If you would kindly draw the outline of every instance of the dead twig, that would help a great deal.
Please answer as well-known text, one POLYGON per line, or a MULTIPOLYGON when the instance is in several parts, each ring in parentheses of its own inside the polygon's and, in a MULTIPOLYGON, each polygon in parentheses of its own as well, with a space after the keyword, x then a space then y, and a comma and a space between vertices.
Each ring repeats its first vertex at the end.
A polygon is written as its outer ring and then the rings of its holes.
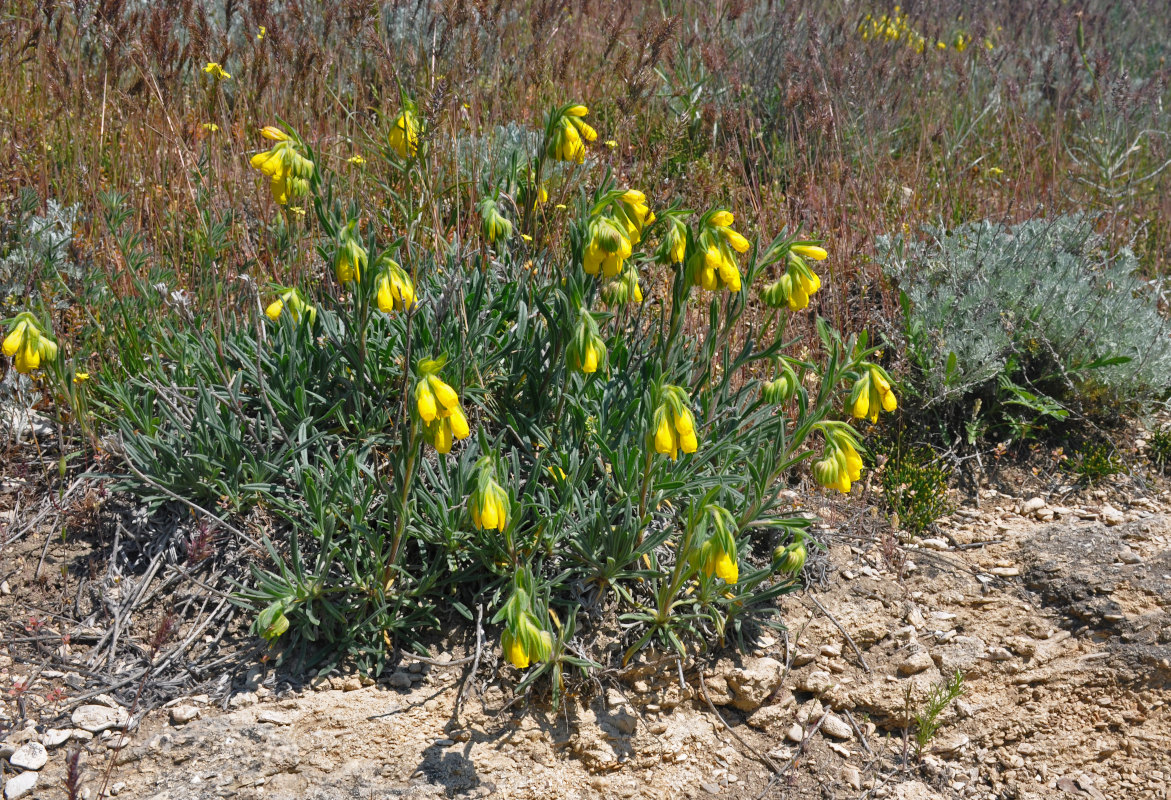
POLYGON ((473 681, 478 670, 482 652, 482 640, 483 636, 482 625, 483 607, 482 603, 477 603, 476 634, 476 646, 471 668, 460 684, 453 713, 453 718, 458 721, 463 702, 465 698, 468 683, 473 681))
POLYGON ((850 635, 829 611, 820 603, 814 595, 808 593, 808 596, 821 612, 831 621, 844 637, 855 653, 863 669, 866 673, 870 673, 871 669, 865 659, 860 650, 850 635))

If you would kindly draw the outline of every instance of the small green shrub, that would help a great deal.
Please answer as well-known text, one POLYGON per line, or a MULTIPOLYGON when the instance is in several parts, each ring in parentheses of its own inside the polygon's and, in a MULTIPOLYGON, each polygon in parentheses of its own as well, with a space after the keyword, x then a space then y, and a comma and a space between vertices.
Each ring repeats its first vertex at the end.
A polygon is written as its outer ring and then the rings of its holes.
POLYGON ((953 433, 972 441, 982 432, 1000 439, 1024 439, 1072 413, 1112 415, 1118 406, 1163 399, 1171 388, 1171 323, 1162 315, 1148 286, 1135 275, 1138 264, 1129 248, 1108 253, 1103 237, 1094 232, 1094 219, 1082 215, 1032 220, 1010 227, 986 221, 966 225, 954 230, 930 230, 926 242, 884 237, 878 243, 886 274, 898 283, 903 307, 908 356, 916 368, 915 386, 924 409, 933 410, 947 421, 953 433), (983 416, 973 420, 969 411, 979 402, 983 416))
MULTIPOLYGON (((270 524, 247 535, 260 552, 235 599, 256 614, 254 630, 285 657, 333 661, 347 657, 376 673, 398 648, 420 648, 420 633, 479 606, 498 624, 504 657, 527 674, 522 687, 547 674, 556 697, 564 670, 593 664, 578 632, 602 618, 621 627, 625 658, 650 645, 685 654, 719 643, 739 643, 759 625, 776 625, 777 597, 797 587, 808 520, 792 514, 777 489, 806 460, 817 483, 846 493, 862 474, 861 441, 843 416, 876 417, 897 407, 890 375, 869 360, 875 351, 864 333, 845 339, 819 318, 798 338, 788 324, 822 285, 812 267, 829 255, 819 244, 788 233, 754 243, 734 229, 733 213, 719 206, 703 214, 672 206, 652 212, 647 198, 586 161, 585 144, 596 136, 579 104, 550 110, 540 141, 504 135, 483 143, 478 181, 463 180, 459 163, 434 160, 440 142, 415 136, 426 113, 405 102, 381 155, 395 175, 386 195, 416 223, 391 240, 377 203, 345 197, 355 181, 290 129, 263 128, 270 149, 251 156, 279 210, 263 237, 283 257, 316 252, 312 272, 277 263, 278 287, 239 280, 221 290, 213 278, 230 212, 203 218, 195 257, 208 265, 209 285, 190 294, 135 277, 133 300, 108 305, 118 323, 101 343, 116 352, 93 382, 95 414, 118 434, 127 468, 120 486, 155 505, 181 498, 207 514, 255 515, 270 524)), ((122 196, 106 195, 106 224, 124 260, 141 276, 155 259, 129 227, 122 196)))
POLYGON ((890 454, 879 475, 888 511, 898 516, 899 528, 914 535, 921 535, 938 519, 948 513, 951 508, 947 493, 951 472, 928 448, 914 448, 904 451, 896 451, 890 454))
POLYGON ((1148 441, 1148 457, 1158 469, 1165 470, 1171 461, 1171 429, 1166 429, 1155 432, 1148 441))
POLYGON ((921 758, 925 749, 933 739, 941 726, 941 716, 948 706, 966 692, 963 674, 957 669, 953 674, 935 685, 930 692, 922 709, 914 716, 916 755, 921 758))
POLYGON ((1120 472, 1123 466, 1113 446, 1108 443, 1094 442, 1089 442, 1079 446, 1076 450, 1072 462, 1072 467, 1074 474, 1088 485, 1095 485, 1107 478, 1120 472))

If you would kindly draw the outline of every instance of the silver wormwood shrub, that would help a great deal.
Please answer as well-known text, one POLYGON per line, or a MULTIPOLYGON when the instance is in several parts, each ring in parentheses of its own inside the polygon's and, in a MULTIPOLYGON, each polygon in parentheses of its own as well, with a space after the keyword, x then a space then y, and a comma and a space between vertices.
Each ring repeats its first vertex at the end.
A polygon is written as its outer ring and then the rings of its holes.
POLYGON ((921 371, 928 404, 954 403, 1016 373, 1026 382, 1051 386, 1053 399, 1069 403, 1092 385, 1106 401, 1131 402, 1165 399, 1171 386, 1171 322, 1161 314, 1152 287, 1137 274, 1138 262, 1129 247, 1110 252, 1103 237, 1094 232, 1092 217, 1078 215, 1031 220, 1012 226, 985 221, 967 224, 951 231, 931 229, 925 241, 908 241, 900 237, 880 237, 879 250, 884 271, 900 287, 907 322, 908 352, 921 371))

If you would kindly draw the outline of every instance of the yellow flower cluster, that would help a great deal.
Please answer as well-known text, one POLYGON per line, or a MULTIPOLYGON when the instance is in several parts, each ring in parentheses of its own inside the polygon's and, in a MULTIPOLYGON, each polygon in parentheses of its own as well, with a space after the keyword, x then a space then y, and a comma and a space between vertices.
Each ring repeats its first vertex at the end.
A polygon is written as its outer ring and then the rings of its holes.
POLYGON ((639 281, 639 274, 637 269, 632 263, 627 265, 621 276, 616 278, 605 285, 602 290, 602 298, 609 305, 622 305, 629 302, 642 303, 644 298, 639 281))
POLYGON ((625 259, 630 257, 633 251, 632 243, 625 231, 613 217, 601 213, 590 221, 588 232, 588 242, 583 253, 583 268, 586 273, 593 276, 601 275, 606 278, 616 277, 622 269, 625 259))
POLYGON ((741 275, 733 252, 746 253, 750 246, 746 238, 731 228, 734 218, 730 211, 718 209, 705 214, 700 221, 695 250, 689 264, 693 283, 709 291, 724 289, 734 292, 741 291, 741 275))
POLYGON ((277 142, 271 149, 252 156, 250 162, 253 167, 271 178, 271 192, 275 202, 280 205, 285 205, 291 200, 307 193, 314 173, 314 163, 302 154, 299 143, 282 130, 273 126, 265 126, 261 132, 263 137, 277 142))
POLYGON ((490 456, 483 456, 477 463, 477 484, 468 500, 468 507, 473 523, 477 529, 486 530, 494 529, 503 532, 506 528, 510 503, 508 494, 497 481, 495 464, 490 456))
POLYGON ((715 576, 730 584, 737 584, 739 576, 737 549, 733 532, 735 520, 727 510, 719 506, 709 505, 705 512, 707 527, 710 531, 710 536, 698 549, 694 562, 700 571, 708 578, 715 576))
POLYGON ((582 307, 579 311, 578 323, 574 335, 567 348, 567 355, 570 366, 585 374, 591 374, 608 363, 608 354, 595 319, 588 309, 582 307))
POLYGON ((764 383, 761 391, 763 401, 771 405, 778 405, 788 402, 796 393, 798 386, 797 376, 787 360, 781 358, 780 374, 774 380, 764 383))
POLYGON ((511 237, 513 229, 512 222, 502 215, 499 209, 497 201, 491 197, 484 197, 476 205, 481 218, 481 230, 486 240, 490 243, 505 240, 511 237))
POLYGON ((822 487, 836 489, 844 494, 849 494, 852 483, 861 479, 862 461, 857 451, 859 444, 853 433, 848 427, 840 423, 832 423, 822 427, 826 438, 826 448, 819 460, 813 461, 812 470, 815 479, 822 487))
POLYGON ((869 418, 871 422, 876 422, 880 409, 889 413, 897 410, 897 399, 892 389, 889 374, 879 366, 862 362, 862 373, 853 386, 850 398, 850 409, 853 416, 858 419, 869 418))
POLYGON ((411 279, 397 262, 385 254, 376 261, 376 266, 379 270, 376 280, 376 298, 379 309, 384 313, 409 310, 415 304, 415 289, 411 279))
POLYGON ((317 311, 316 307, 306 302, 300 291, 294 287, 279 292, 277 298, 265 308, 265 315, 275 323, 286 308, 294 322, 299 324, 302 318, 306 316, 311 326, 315 323, 317 311))
POLYGON ((368 254, 366 250, 361 244, 357 230, 357 220, 352 220, 339 232, 338 246, 334 261, 334 269, 337 280, 341 283, 361 280, 361 271, 368 266, 368 254))
POLYGON ((820 277, 806 264, 806 259, 821 261, 827 258, 827 252, 819 246, 811 244, 792 244, 788 251, 788 268, 782 276, 763 290, 761 296, 766 304, 774 308, 786 306, 792 311, 801 310, 808 307, 810 299, 821 287, 820 277))
POLYGON ((682 213, 673 211, 664 212, 665 222, 665 230, 656 254, 659 261, 664 264, 682 264, 685 257, 688 230, 687 225, 682 218, 682 213))
POLYGON ((50 362, 56 360, 58 345, 42 331, 35 317, 29 312, 21 312, 15 319, 2 343, 2 351, 5 356, 14 357, 14 366, 18 373, 27 374, 40 367, 42 362, 50 362))
POLYGON ((859 26, 859 32, 863 41, 871 40, 891 42, 904 42, 918 53, 923 53, 926 48, 926 38, 916 31, 910 26, 909 17, 901 11, 900 6, 896 5, 893 10, 893 15, 883 15, 875 19, 871 14, 867 14, 859 26))
POLYGON ((686 454, 696 452, 698 443, 694 418, 688 406, 689 398, 684 388, 671 385, 663 385, 660 401, 655 410, 653 419, 655 451, 676 460, 680 449, 686 454))
POLYGON ((594 142, 597 138, 597 132, 583 119, 588 113, 588 107, 578 104, 566 107, 554 113, 549 132, 546 155, 556 160, 570 162, 583 163, 585 155, 585 147, 583 142, 594 142))
POLYGON ((419 121, 413 110, 408 107, 400 111, 393 121, 388 137, 388 144, 400 157, 406 159, 416 155, 418 146, 420 127, 419 121))
POLYGON ((622 270, 625 261, 633 253, 633 246, 641 241, 643 230, 655 220, 655 215, 650 209, 642 192, 632 189, 610 194, 610 200, 602 202, 590 221, 583 256, 583 269, 587 274, 609 278, 617 276, 622 270))
POLYGON ((454 440, 466 439, 470 432, 468 423, 454 389, 438 377, 437 372, 444 364, 440 360, 425 360, 419 364, 420 377, 415 387, 416 411, 424 426, 424 438, 441 454, 449 454, 454 440))
POLYGON ((532 612, 527 609, 520 614, 515 626, 511 625, 506 627, 502 635, 502 645, 505 657, 511 664, 519 669, 525 669, 533 662, 547 661, 552 656, 552 635, 547 631, 542 629, 532 612))
POLYGON ((779 571, 793 575, 799 574, 807 559, 807 552, 802 534, 797 534, 795 541, 787 546, 779 546, 774 552, 773 561, 779 571))

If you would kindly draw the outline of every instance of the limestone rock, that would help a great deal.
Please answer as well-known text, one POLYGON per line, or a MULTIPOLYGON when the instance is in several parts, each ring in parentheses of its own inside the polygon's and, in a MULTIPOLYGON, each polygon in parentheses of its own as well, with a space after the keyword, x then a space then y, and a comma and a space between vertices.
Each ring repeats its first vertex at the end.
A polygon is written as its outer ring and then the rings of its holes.
POLYGON ((898 665, 898 673, 903 676, 909 676, 918 674, 934 666, 934 661, 927 651, 920 651, 909 656, 898 665))
POLYGON ((742 711, 751 712, 762 706, 769 696, 780 686, 784 666, 776 659, 765 657, 747 660, 743 669, 734 670, 726 676, 727 683, 733 694, 732 705, 742 711))
POLYGON ((291 724, 292 720, 288 715, 274 710, 269 709, 260 711, 257 716, 257 722, 283 726, 291 724))
POLYGON ((836 739, 849 740, 853 738, 853 731, 849 723, 833 714, 829 712, 822 721, 820 730, 825 734, 836 739))
POLYGON ((27 770, 39 770, 48 762, 48 754, 46 748, 38 742, 28 742, 20 747, 10 756, 9 761, 13 766, 27 770))
POLYGON ((188 705, 180 705, 171 708, 170 713, 171 722, 176 725, 183 725, 197 718, 200 714, 200 709, 194 706, 188 705))
POLYGON ((984 641, 976 637, 957 635, 937 650, 935 660, 941 672, 945 675, 952 675, 957 671, 969 677, 978 666, 986 648, 984 641))
POLYGON ((823 693, 833 685, 834 681, 833 677, 827 672, 823 671, 814 671, 799 677, 797 684, 797 688, 801 691, 819 695, 823 693))
POLYGON ((102 705, 82 705, 73 711, 71 719, 74 726, 92 733, 97 733, 114 728, 124 727, 128 721, 128 715, 125 710, 102 705))
POLYGON ((72 732, 67 729, 49 729, 41 736, 41 742, 46 748, 51 749, 61 745, 68 741, 72 736, 72 732))
POLYGON ((29 771, 12 777, 6 783, 4 787, 4 794, 5 800, 16 800, 27 795, 33 790, 37 783, 39 778, 39 773, 33 771, 29 771))

